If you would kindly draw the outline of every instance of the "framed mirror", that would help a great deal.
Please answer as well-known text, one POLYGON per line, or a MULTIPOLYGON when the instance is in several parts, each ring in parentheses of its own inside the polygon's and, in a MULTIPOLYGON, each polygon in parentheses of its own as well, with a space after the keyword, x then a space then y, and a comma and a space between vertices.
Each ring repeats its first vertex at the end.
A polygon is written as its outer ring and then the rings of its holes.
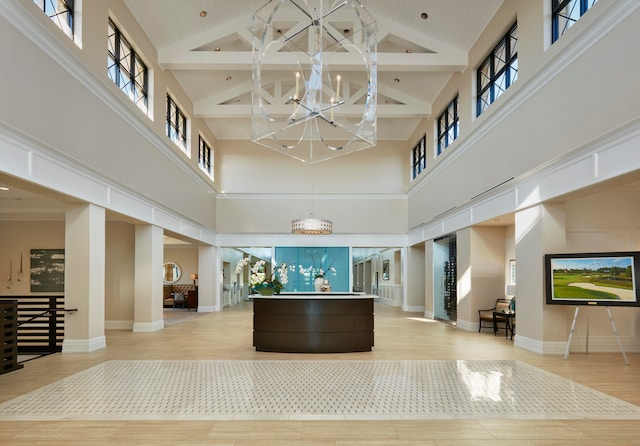
POLYGON ((163 266, 163 280, 164 284, 173 284, 178 282, 182 275, 182 271, 180 265, 174 262, 166 262, 163 266))

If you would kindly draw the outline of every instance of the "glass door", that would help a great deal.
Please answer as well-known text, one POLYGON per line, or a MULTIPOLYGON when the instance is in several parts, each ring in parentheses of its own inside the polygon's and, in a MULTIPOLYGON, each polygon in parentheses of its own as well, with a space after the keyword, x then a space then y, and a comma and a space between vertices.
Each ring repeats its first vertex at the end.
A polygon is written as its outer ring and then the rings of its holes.
POLYGON ((456 238, 454 234, 434 241, 434 318, 442 320, 455 322, 457 319, 457 279, 456 256, 456 238))

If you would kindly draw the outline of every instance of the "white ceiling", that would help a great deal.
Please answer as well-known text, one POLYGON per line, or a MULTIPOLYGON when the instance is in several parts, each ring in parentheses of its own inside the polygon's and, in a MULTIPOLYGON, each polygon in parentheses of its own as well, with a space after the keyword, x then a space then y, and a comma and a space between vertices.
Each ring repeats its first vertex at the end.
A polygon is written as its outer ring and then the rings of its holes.
MULTIPOLYGON (((124 0, 158 51, 159 65, 173 74, 193 104, 195 116, 205 121, 217 139, 250 139, 252 47, 253 14, 268 2, 264 0, 124 0), (201 17, 201 11, 206 11, 206 17, 201 17)), ((504 1, 498 0, 360 0, 367 11, 376 19, 378 47, 378 140, 406 140, 423 118, 441 110, 432 110, 432 104, 453 73, 463 70, 467 65, 469 50, 504 1), (426 20, 421 19, 421 13, 429 14, 426 20)), ((284 79, 292 76, 292 72, 282 70, 269 73, 284 79)), ((295 23, 282 25, 291 29, 295 23)))

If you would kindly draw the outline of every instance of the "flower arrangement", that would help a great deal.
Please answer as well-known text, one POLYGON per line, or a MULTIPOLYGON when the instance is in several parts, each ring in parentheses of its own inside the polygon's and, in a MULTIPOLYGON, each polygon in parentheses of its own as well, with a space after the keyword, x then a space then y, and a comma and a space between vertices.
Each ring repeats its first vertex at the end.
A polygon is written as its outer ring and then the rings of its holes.
POLYGON ((299 272, 301 274, 312 277, 315 279, 320 278, 326 278, 328 273, 333 273, 331 274, 336 275, 336 270, 333 266, 333 262, 326 268, 321 265, 319 267, 316 263, 315 259, 312 255, 311 257, 314 264, 306 268, 301 265, 298 266, 299 272))
POLYGON ((236 266, 236 274, 240 274, 244 267, 250 265, 250 273, 249 282, 253 290, 261 294, 279 294, 280 292, 288 282, 288 270, 295 271, 295 267, 282 262, 276 267, 270 277, 265 273, 265 266, 266 262, 263 260, 257 260, 252 266, 250 263, 250 258, 247 257, 238 262, 236 266))

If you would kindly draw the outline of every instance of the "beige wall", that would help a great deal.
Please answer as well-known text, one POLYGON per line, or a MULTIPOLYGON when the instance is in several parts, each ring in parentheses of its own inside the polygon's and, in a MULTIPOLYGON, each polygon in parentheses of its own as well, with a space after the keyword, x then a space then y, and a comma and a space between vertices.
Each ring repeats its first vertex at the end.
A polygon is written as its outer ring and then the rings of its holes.
MULTIPOLYGON (((65 249, 65 226, 63 221, 0 221, 0 296, 23 295, 31 294, 29 282, 30 272, 30 249, 65 249), (17 283, 17 274, 19 270, 21 254, 22 255, 23 281, 17 283), (12 263, 13 277, 11 288, 7 288, 8 282, 10 262, 12 263)), ((55 295, 64 293, 51 293, 55 295)))
MULTIPOLYGON (((583 197, 570 201, 565 205, 566 219, 566 252, 640 251, 640 190, 612 190, 583 197)), ((617 350, 608 314, 604 308, 583 308, 580 312, 572 345, 573 351, 584 351, 586 344, 587 323, 589 327, 589 347, 590 351, 617 350)), ((640 309, 631 308, 611 307, 616 326, 625 345, 634 351, 640 351, 640 309)), ((555 311, 561 312, 564 318, 564 330, 567 337, 576 307, 564 307, 555 311)))
MULTIPOLYGON (((640 83, 629 81, 630 74, 638 72, 640 64, 636 58, 625 58, 612 49, 622 48, 639 37, 640 10, 633 13, 608 34, 599 35, 585 53, 575 54, 575 60, 568 59, 565 66, 540 75, 541 71, 553 66, 569 49, 576 32, 598 25, 599 14, 615 5, 615 2, 600 1, 577 24, 570 34, 543 52, 542 43, 545 39, 543 26, 530 26, 531 22, 538 23, 537 11, 524 0, 506 1, 503 8, 477 42, 470 55, 469 68, 452 79, 434 106, 434 115, 419 125, 411 140, 412 145, 425 131, 430 145, 429 156, 433 156, 434 121, 456 92, 460 91, 461 123, 461 136, 444 152, 448 155, 440 160, 429 159, 427 163, 432 174, 410 186, 408 227, 414 227, 453 207, 465 205, 471 198, 504 181, 546 164, 638 116, 637 100, 640 95, 640 83), (475 118, 474 98, 471 87, 475 82, 474 70, 514 20, 517 12, 519 27, 519 79, 479 117, 475 118), (505 108, 516 106, 506 114, 505 108), (530 41, 539 42, 536 48, 530 41), (489 123, 495 127, 485 128, 489 123), (608 88, 593 88, 597 85, 608 88)), ((571 178, 565 180, 571 185, 571 178)))
POLYGON ((107 321, 134 321, 134 284, 135 262, 135 229, 134 225, 118 222, 107 222, 105 229, 106 260, 105 269, 105 317, 107 321))
POLYGON ((407 273, 402 283, 406 283, 407 293, 406 291, 407 298, 406 307, 412 311, 418 308, 424 308, 425 302, 425 282, 422 277, 425 271, 425 245, 417 245, 407 248, 407 263, 406 267, 407 273))
POLYGON ((460 328, 473 331, 478 329, 478 309, 492 308, 497 298, 504 298, 505 231, 503 227, 473 227, 458 231, 456 235, 457 255, 458 301, 457 321, 460 328))
POLYGON ((172 261, 180 265, 183 274, 176 284, 193 284, 191 277, 190 279, 191 274, 198 273, 198 248, 193 245, 165 245, 164 252, 164 262, 172 261))
POLYGON ((408 165, 405 161, 406 143, 382 141, 376 148, 367 149, 338 158, 309 165, 249 142, 233 141, 219 141, 220 158, 225 168, 221 184, 222 195, 217 200, 217 230, 221 233, 280 233, 289 231, 292 219, 305 218, 313 211, 317 217, 332 219, 334 234, 403 233, 407 232, 407 201, 404 193, 408 183, 408 165))
MULTIPOLYGON (((47 50, 38 47, 25 35, 0 16, 0 55, 5 60, 11 60, 13 69, 3 71, 0 92, 4 106, 0 108, 0 120, 37 141, 45 141, 46 145, 35 144, 33 149, 62 159, 73 165, 77 163, 100 180, 139 195, 172 211, 186 215, 198 224, 215 229, 215 185, 197 168, 197 135, 200 130, 215 148, 215 138, 200 121, 193 119, 192 106, 173 78, 156 65, 156 53, 121 0, 93 2, 82 10, 82 49, 78 47, 28 0, 19 0, 27 11, 33 11, 32 21, 50 31, 43 40, 54 40, 68 51, 68 57, 83 61, 79 72, 85 77, 81 80, 68 71, 69 65, 60 54, 47 55, 47 50), (123 29, 152 71, 152 102, 149 116, 144 115, 108 78, 106 68, 107 45, 106 30, 110 12, 123 25, 123 29), (167 90, 175 95, 191 122, 191 138, 195 140, 195 154, 189 158, 165 136, 165 111, 167 90)), ((81 198, 109 207, 109 199, 88 188, 72 184, 71 179, 51 178, 41 169, 35 169, 29 180, 70 190, 81 198)), ((9 172, 22 169, 21 159, 9 158, 2 169, 9 172)))

